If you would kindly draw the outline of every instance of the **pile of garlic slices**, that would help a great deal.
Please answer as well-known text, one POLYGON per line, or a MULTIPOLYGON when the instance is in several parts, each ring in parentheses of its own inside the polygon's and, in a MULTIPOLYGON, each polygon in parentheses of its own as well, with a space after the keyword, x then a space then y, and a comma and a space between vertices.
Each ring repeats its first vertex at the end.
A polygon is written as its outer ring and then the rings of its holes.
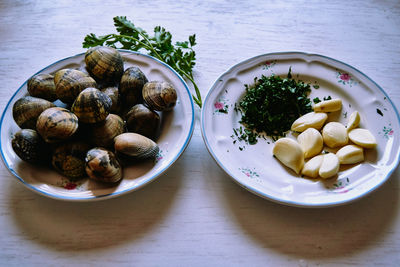
POLYGON ((340 164, 353 164, 362 162, 364 159, 364 149, 375 148, 377 144, 376 139, 368 129, 357 128, 360 122, 360 114, 355 110, 350 116, 346 126, 338 122, 329 122, 325 124, 328 118, 327 112, 341 111, 342 107, 342 103, 341 99, 332 99, 320 102, 314 106, 314 111, 306 114, 297 119, 291 126, 291 130, 300 133, 297 137, 297 141, 288 137, 281 138, 275 142, 273 150, 273 155, 286 166, 299 174, 312 178, 320 177, 325 179, 335 176, 339 170, 340 164), (330 152, 326 153, 322 153, 324 146, 334 149, 338 149, 336 153, 330 152))

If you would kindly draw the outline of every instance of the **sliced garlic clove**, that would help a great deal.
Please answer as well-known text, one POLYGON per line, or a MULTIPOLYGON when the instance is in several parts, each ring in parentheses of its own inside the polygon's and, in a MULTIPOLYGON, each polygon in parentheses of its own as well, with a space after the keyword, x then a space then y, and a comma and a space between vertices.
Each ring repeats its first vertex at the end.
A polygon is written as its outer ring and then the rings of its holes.
POLYGON ((324 127, 322 131, 322 135, 324 143, 329 147, 332 148, 345 145, 348 143, 348 136, 347 131, 344 125, 338 122, 328 122, 324 127))
POLYGON ((338 172, 339 171, 340 163, 338 158, 335 154, 331 153, 327 153, 329 154, 324 154, 323 157, 321 165, 319 169, 319 175, 320 177, 325 179, 328 178, 335 176, 338 172))
POLYGON ((332 100, 327 100, 317 103, 314 107, 314 112, 332 112, 336 111, 341 110, 342 106, 342 100, 340 99, 330 99, 332 100))
POLYGON ((372 148, 376 147, 377 143, 375 138, 369 130, 360 128, 356 128, 356 129, 351 130, 348 134, 350 140, 356 144, 362 147, 367 148, 372 148))
POLYGON ((300 117, 292 123, 291 130, 294 131, 298 132, 302 132, 309 128, 314 128, 318 130, 320 130, 324 124, 328 117, 326 113, 320 113, 310 112, 300 117))
POLYGON ((298 175, 304 164, 304 153, 302 149, 298 143, 294 140, 289 138, 281 138, 275 142, 273 150, 273 155, 281 162, 286 166, 293 170, 294 170, 298 175))
POLYGON ((336 152, 336 156, 338 157, 340 164, 353 164, 361 162, 365 159, 364 158, 363 148, 355 145, 346 145, 340 149, 336 152))
POLYGON ((322 163, 323 157, 323 155, 317 155, 309 160, 305 163, 303 168, 301 172, 301 174, 309 177, 314 178, 318 177, 319 173, 319 170, 322 163))
POLYGON ((354 111, 350 116, 346 126, 347 131, 349 131, 357 127, 358 127, 359 124, 361 119, 359 114, 358 111, 354 111))
POLYGON ((297 140, 304 152, 304 157, 307 158, 313 157, 321 152, 323 148, 323 140, 322 136, 319 131, 313 128, 309 128, 297 136, 297 140))

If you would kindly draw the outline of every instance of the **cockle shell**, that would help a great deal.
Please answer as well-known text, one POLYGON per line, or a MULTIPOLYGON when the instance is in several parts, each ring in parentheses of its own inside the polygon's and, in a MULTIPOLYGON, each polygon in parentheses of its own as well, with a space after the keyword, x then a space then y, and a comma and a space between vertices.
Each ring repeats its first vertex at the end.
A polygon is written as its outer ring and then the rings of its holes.
POLYGON ((67 109, 58 107, 53 107, 47 109, 41 113, 37 120, 36 128, 39 133, 46 142, 50 143, 54 143, 65 140, 69 138, 77 131, 78 127, 78 117, 67 109))
POLYGON ((159 111, 170 110, 175 106, 177 99, 177 94, 175 89, 170 83, 166 82, 153 81, 145 84, 142 91, 144 101, 151 109, 159 111))
POLYGON ((51 107, 56 107, 53 103, 44 99, 30 96, 26 96, 19 99, 14 103, 12 113, 13 111, 13 117, 18 126, 23 129, 36 129, 36 123, 39 116, 43 111, 51 107))
POLYGON ((72 69, 61 69, 55 73, 54 80, 56 88, 56 92, 57 96, 62 102, 66 103, 71 104, 79 94, 82 91, 86 88, 91 87, 96 87, 97 85, 96 81, 92 78, 86 74, 78 70, 72 69))
POLYGON ((92 179, 103 182, 111 183, 118 182, 122 177, 122 169, 120 164, 114 153, 106 149, 100 147, 96 147, 89 150, 86 155, 85 162, 85 169, 88 176, 92 179))
POLYGON ((122 57, 119 52, 115 49, 110 47, 100 46, 96 46, 88 49, 85 55, 85 61, 87 70, 94 79, 99 82, 107 84, 114 85, 120 81, 122 75, 124 70, 124 66, 122 57))
POLYGON ((112 104, 111 99, 106 95, 99 90, 95 88, 87 88, 78 95, 71 108, 71 110, 79 119, 79 121, 86 123, 95 123, 100 122, 105 120, 109 113, 109 110, 112 104))
POLYGON ((114 142, 114 147, 116 151, 129 156, 133 158, 139 159, 143 159, 155 157, 159 151, 159 147, 155 142, 148 138, 142 135, 134 133, 124 133, 115 137, 114 142))
POLYGON ((56 89, 54 81, 54 76, 50 74, 38 74, 33 76, 28 80, 27 85, 27 89, 30 95, 31 96, 35 97, 42 98, 49 101, 54 101, 58 98, 56 93, 56 89))

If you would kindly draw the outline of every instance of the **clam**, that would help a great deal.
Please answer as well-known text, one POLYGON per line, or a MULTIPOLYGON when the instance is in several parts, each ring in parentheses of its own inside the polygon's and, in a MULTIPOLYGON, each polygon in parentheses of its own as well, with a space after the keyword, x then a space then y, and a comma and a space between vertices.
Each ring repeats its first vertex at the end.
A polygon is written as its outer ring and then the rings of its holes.
POLYGON ((23 160, 27 162, 34 163, 43 163, 48 161, 49 148, 38 133, 34 130, 30 129, 22 129, 14 134, 11 142, 14 152, 23 160))
POLYGON ((156 156, 159 151, 159 147, 155 142, 148 138, 142 135, 134 133, 124 133, 115 137, 114 142, 114 147, 117 152, 130 156, 131 158, 140 159, 152 158, 156 156))
POLYGON ((148 81, 146 77, 142 71, 137 67, 131 67, 126 69, 121 78, 120 84, 119 85, 119 89, 123 103, 124 107, 128 109, 134 105, 138 103, 142 102, 142 91, 143 87, 148 81))
POLYGON ((110 108, 112 103, 110 98, 99 90, 95 88, 87 88, 81 92, 77 97, 73 103, 71 110, 79 119, 79 121, 86 123, 95 123, 100 122, 105 120, 109 113, 110 108))
POLYGON ((36 122, 39 115, 45 110, 51 107, 56 107, 53 103, 44 99, 39 98, 30 96, 26 96, 19 99, 14 103, 12 113, 13 111, 13 117, 18 126, 23 129, 27 128, 30 129, 36 129, 36 122))
POLYGON ((85 55, 86 69, 95 80, 102 83, 113 85, 119 82, 123 73, 124 69, 122 56, 120 54, 116 49, 110 47, 99 46, 88 49, 85 55))
POLYGON ((27 85, 27 89, 30 95, 30 96, 42 98, 49 101, 54 101, 58 98, 56 92, 54 80, 54 76, 50 74, 38 74, 33 76, 28 80, 27 85))
POLYGON ((177 94, 175 89, 170 83, 166 82, 153 81, 145 84, 142 91, 144 101, 151 109, 159 111, 170 110, 175 106, 177 99, 177 94))
POLYGON ((85 162, 85 169, 88 176, 92 179, 99 181, 111 183, 118 182, 122 177, 122 169, 120 164, 114 153, 106 149, 100 147, 96 147, 89 150, 86 155, 85 162))
POLYGON ((116 114, 120 112, 121 111, 120 96, 118 87, 107 87, 103 89, 100 90, 109 97, 111 98, 112 104, 110 108, 110 113, 112 113, 116 114))
POLYGON ((53 107, 47 109, 41 113, 37 120, 36 128, 38 132, 47 143, 53 143, 68 139, 77 131, 78 127, 78 117, 67 109, 58 107, 53 107))
POLYGON ((90 131, 91 140, 96 146, 109 147, 113 147, 114 139, 117 135, 122 134, 125 130, 125 126, 124 122, 120 116, 113 114, 109 114, 106 118, 104 122, 94 125, 90 131))
POLYGON ((156 135, 160 125, 160 116, 156 112, 151 110, 143 104, 138 104, 133 106, 126 115, 126 119, 127 127, 128 131, 140 134, 145 136, 149 138, 154 138, 156 135))
POLYGON ((60 173, 70 178, 77 179, 86 176, 85 165, 85 159, 87 151, 91 148, 85 142, 77 142, 73 141, 73 142, 62 143, 57 147, 55 149, 52 156, 52 166, 60 173))
POLYGON ((86 74, 81 71, 73 69, 61 69, 55 73, 54 80, 56 88, 56 93, 58 98, 65 103, 71 104, 79 94, 82 91, 86 88, 91 87, 96 87, 97 85, 96 81, 92 78, 86 74))

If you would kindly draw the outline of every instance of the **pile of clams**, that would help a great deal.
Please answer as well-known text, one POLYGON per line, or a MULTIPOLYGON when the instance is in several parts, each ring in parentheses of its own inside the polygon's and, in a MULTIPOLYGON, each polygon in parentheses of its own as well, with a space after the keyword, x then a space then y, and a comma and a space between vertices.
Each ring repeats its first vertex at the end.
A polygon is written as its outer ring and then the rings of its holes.
POLYGON ((34 75, 27 82, 28 95, 17 100, 13 106, 13 118, 21 130, 14 134, 11 142, 13 150, 23 160, 29 163, 47 165, 70 179, 79 179, 86 177, 100 182, 113 183, 120 181, 123 177, 122 167, 132 161, 153 158, 158 154, 159 148, 156 142, 160 128, 162 112, 173 108, 177 100, 177 93, 172 85, 163 81, 150 81, 138 67, 133 66, 124 70, 123 58, 115 48, 98 46, 87 50, 85 54, 85 66, 78 69, 61 69, 54 73, 34 75))

